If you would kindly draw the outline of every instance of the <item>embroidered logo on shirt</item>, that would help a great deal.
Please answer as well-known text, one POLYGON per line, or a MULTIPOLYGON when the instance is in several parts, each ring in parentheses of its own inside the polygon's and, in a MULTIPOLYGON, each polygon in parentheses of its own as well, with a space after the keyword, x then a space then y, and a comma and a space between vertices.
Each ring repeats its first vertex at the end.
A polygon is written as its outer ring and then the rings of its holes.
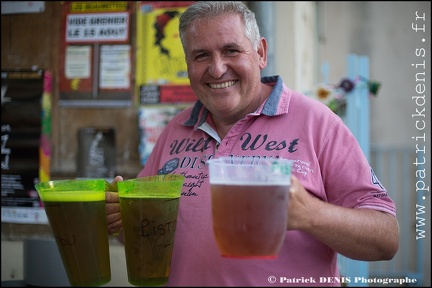
POLYGON ((381 198, 388 197, 388 194, 386 190, 379 180, 375 173, 374 172, 372 168, 371 169, 371 182, 375 185, 380 187, 381 189, 381 191, 373 192, 375 198, 381 198))

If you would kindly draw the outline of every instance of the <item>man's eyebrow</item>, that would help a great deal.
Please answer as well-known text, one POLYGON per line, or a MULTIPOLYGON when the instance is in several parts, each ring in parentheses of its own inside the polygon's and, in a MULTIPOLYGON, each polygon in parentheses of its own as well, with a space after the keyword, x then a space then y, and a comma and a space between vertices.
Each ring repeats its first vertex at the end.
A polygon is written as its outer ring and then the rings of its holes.
POLYGON ((195 49, 191 51, 191 54, 199 54, 207 52, 209 50, 203 49, 195 49))
POLYGON ((232 48, 236 48, 241 47, 236 43, 228 43, 224 45, 223 48, 225 49, 232 48))
MULTIPOLYGON (((241 46, 234 42, 232 43, 228 43, 223 46, 222 45, 222 50, 233 49, 233 48, 237 49, 241 46)), ((195 49, 190 52, 191 55, 206 53, 210 52, 209 51, 208 49, 204 49, 200 48, 201 49, 195 49)))

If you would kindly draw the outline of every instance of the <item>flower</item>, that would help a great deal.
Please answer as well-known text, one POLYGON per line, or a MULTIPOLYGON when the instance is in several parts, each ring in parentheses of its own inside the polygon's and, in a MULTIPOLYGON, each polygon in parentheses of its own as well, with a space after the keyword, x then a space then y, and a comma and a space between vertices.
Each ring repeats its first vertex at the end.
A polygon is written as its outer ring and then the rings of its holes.
POLYGON ((349 79, 347 78, 343 78, 345 79, 342 79, 338 87, 342 89, 345 93, 348 93, 352 91, 355 87, 355 83, 349 79))
POLYGON ((332 91, 323 86, 317 88, 317 92, 318 99, 322 100, 323 101, 329 98, 332 92, 332 91))
POLYGON ((360 76, 352 80, 348 78, 342 78, 338 85, 334 85, 326 83, 322 83, 318 84, 316 88, 311 91, 305 93, 305 95, 311 96, 316 98, 320 101, 326 105, 335 113, 342 116, 345 112, 346 104, 346 98, 357 86, 361 83, 366 83, 370 95, 377 96, 379 90, 381 86, 381 83, 377 81, 372 81, 360 76))

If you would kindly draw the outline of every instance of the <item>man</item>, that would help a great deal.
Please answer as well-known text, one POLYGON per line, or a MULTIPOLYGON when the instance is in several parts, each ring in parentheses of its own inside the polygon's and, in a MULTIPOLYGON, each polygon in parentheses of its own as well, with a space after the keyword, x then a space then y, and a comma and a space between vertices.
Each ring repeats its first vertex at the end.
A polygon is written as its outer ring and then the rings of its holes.
MULTIPOLYGON (((399 248, 399 233, 394 203, 373 172, 356 140, 340 118, 319 102, 287 88, 279 76, 260 78, 260 71, 267 66, 267 42, 259 33, 254 14, 241 2, 199 1, 190 6, 181 17, 179 31, 185 54, 191 86, 198 100, 194 106, 179 113, 166 127, 145 166, 137 177, 173 173, 186 175, 181 197, 169 286, 255 286, 330 285, 319 281, 320 277, 338 277, 337 253, 361 261, 391 260, 399 248), (254 260, 221 258, 215 242, 212 226, 207 159, 221 156, 243 157, 247 158, 276 157, 291 159, 293 165, 288 212, 288 225, 284 244, 276 260, 254 260), (279 279, 292 279, 284 282, 279 279), (270 280, 274 275, 276 282, 270 280)), ((122 226, 117 193, 106 192, 108 231, 112 234, 122 226)), ((117 176, 114 182, 121 181, 123 177, 117 176)))

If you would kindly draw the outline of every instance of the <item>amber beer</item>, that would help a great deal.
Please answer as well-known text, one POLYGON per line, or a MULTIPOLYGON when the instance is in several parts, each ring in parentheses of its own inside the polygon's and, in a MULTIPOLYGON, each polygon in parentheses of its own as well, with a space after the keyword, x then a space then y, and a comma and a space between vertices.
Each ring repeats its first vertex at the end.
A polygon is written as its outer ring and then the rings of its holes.
POLYGON ((286 159, 261 159, 250 161, 246 158, 223 157, 209 160, 209 167, 213 228, 216 242, 222 256, 226 257, 243 258, 272 259, 276 258, 284 241, 287 229, 289 192, 291 167, 291 162, 286 159))
POLYGON ((104 179, 83 179, 79 180, 65 180, 49 181, 36 184, 35 186, 43 203, 46 214, 58 247, 67 276, 71 286, 100 286, 107 283, 111 280, 109 245, 106 218, 105 187, 107 183, 104 179))
POLYGON ((159 286, 168 282, 174 245, 175 234, 181 190, 185 177, 181 175, 169 174, 144 177, 118 182, 118 188, 122 221, 125 251, 128 279, 129 283, 136 286, 159 286))
POLYGON ((286 231, 287 221, 286 209, 288 205, 288 186, 284 185, 237 185, 213 184, 211 187, 211 193, 213 224, 214 232, 217 244, 223 257, 245 257, 268 258, 276 258, 279 251, 282 245, 286 231))

